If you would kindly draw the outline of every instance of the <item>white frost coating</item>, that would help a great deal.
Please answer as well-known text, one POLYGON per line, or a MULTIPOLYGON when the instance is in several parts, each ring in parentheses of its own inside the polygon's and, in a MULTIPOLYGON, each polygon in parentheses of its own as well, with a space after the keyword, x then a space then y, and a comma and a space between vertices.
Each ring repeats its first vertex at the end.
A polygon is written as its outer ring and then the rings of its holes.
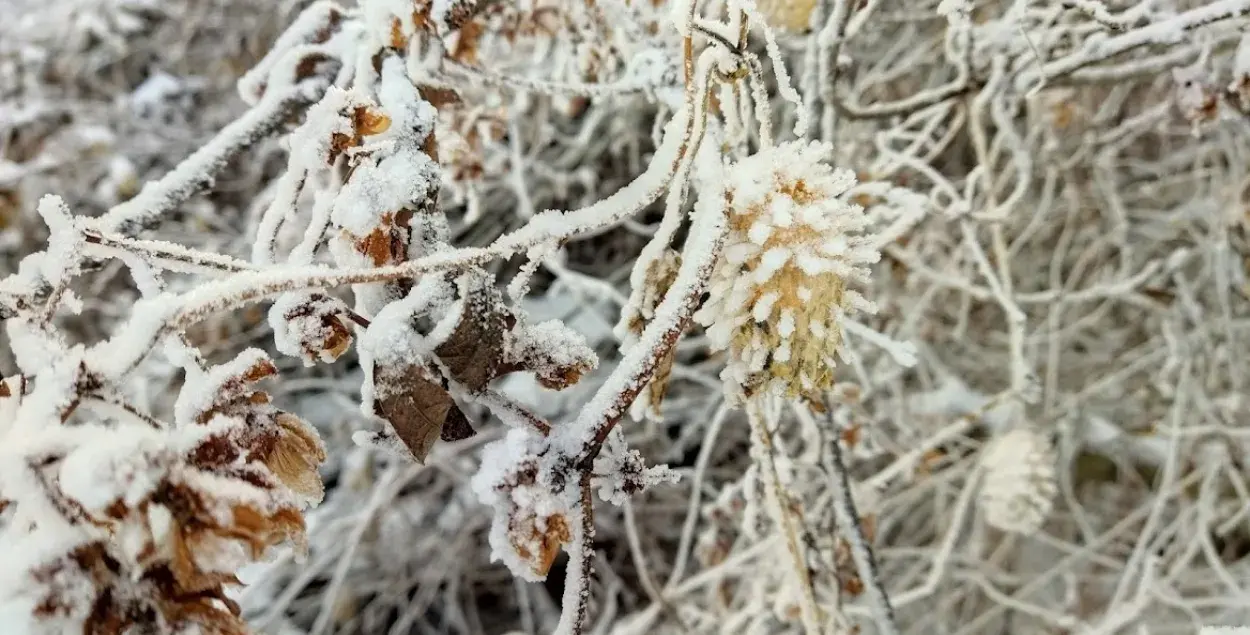
POLYGON ((331 326, 325 323, 326 318, 333 319, 336 301, 322 294, 296 293, 288 293, 278 297, 268 312, 268 322, 273 330, 275 346, 279 352, 303 360, 305 367, 314 366, 316 361, 333 362, 336 356, 330 351, 317 351, 317 355, 310 355, 306 345, 325 342, 331 334, 331 326))
POLYGON ((351 438, 354 445, 358 447, 379 451, 392 457, 406 461, 412 461, 412 453, 404 443, 396 436, 388 431, 382 433, 365 430, 358 430, 353 432, 351 438))
POLYGON ((803 105, 802 97, 792 85, 780 47, 777 43, 775 34, 756 5, 755 0, 733 0, 729 6, 739 9, 747 15, 750 26, 761 30, 765 38, 766 50, 772 64, 772 69, 776 77, 777 88, 782 98, 794 104, 796 118, 793 130, 796 137, 802 138, 806 134, 809 123, 806 110, 803 105))
POLYGON ((206 372, 188 368, 188 376, 174 406, 175 420, 179 425, 193 425, 201 414, 211 409, 215 404, 221 388, 227 381, 245 374, 250 369, 259 364, 269 362, 269 358, 265 352, 259 349, 252 348, 244 351, 228 362, 212 367, 206 372))
MULTIPOLYGON (((332 253, 339 265, 361 267, 391 264, 373 261, 377 254, 362 253, 359 242, 370 236, 372 240, 392 238, 387 233, 399 232, 399 215, 404 211, 417 212, 424 208, 428 199, 437 193, 441 178, 438 164, 427 155, 426 141, 433 129, 436 110, 420 96, 399 59, 389 57, 383 64, 378 93, 381 109, 391 122, 389 128, 374 138, 361 150, 362 154, 347 183, 337 194, 329 216, 335 226, 346 231, 336 234, 330 244, 332 253)), ((354 286, 357 310, 366 315, 376 313, 389 299, 381 284, 359 284, 354 286)))
POLYGON ((425 142, 427 136, 433 131, 437 116, 437 110, 429 102, 422 98, 409 77, 402 61, 394 57, 384 60, 378 94, 380 105, 392 119, 393 125, 385 134, 404 139, 413 146, 419 146, 425 142))
POLYGON ((82 235, 66 204, 59 196, 45 195, 40 201, 36 210, 49 229, 50 233, 47 250, 39 260, 40 272, 48 282, 55 285, 65 283, 78 272, 84 240, 82 235))
POLYGON ((56 334, 48 332, 25 318, 14 318, 5 322, 6 333, 12 354, 19 367, 29 373, 37 373, 46 368, 52 367, 65 351, 66 345, 63 338, 56 334))
POLYGON ((670 330, 677 328, 687 319, 705 286, 705 273, 715 262, 723 236, 726 219, 724 205, 725 177, 723 164, 719 152, 720 134, 714 129, 709 129, 697 152, 695 164, 696 188, 699 193, 693 212, 691 229, 682 253, 681 265, 668 293, 655 311, 655 317, 644 329, 636 344, 627 351, 620 363, 585 407, 575 423, 555 428, 552 432, 552 445, 571 456, 577 456, 603 421, 623 414, 622 405, 616 403, 617 396, 632 388, 639 388, 645 366, 670 330))
POLYGON ((426 278, 402 300, 391 303, 376 315, 367 329, 360 336, 359 351, 375 362, 388 364, 410 362, 428 358, 434 349, 452 332, 460 320, 462 301, 453 301, 449 289, 438 280, 426 278), (447 318, 439 320, 438 325, 427 334, 420 334, 413 323, 413 318, 434 313, 445 313, 447 318))
POLYGON ((526 429, 510 429, 503 439, 489 443, 483 447, 481 458, 481 467, 471 481, 473 490, 481 502, 488 505, 494 505, 504 498, 495 488, 506 479, 512 467, 526 458, 535 442, 535 436, 526 429))
POLYGON ((406 38, 410 38, 418 32, 418 28, 413 20, 414 4, 411 0, 364 0, 359 3, 362 18, 372 44, 390 43, 393 22, 398 21, 401 34, 406 38))
POLYGON ((135 303, 129 319, 116 332, 113 337, 91 347, 87 352, 90 367, 105 377, 118 382, 138 364, 159 339, 176 307, 169 300, 169 295, 143 299, 135 303))
POLYGON ((319 32, 329 28, 333 18, 339 11, 333 2, 319 1, 299 13, 297 19, 280 35, 266 55, 239 80, 237 84, 239 95, 248 105, 254 105, 260 101, 275 67, 293 49, 300 45, 313 41, 319 32))
MULTIPOLYGON (((837 316, 837 324, 846 332, 857 336, 879 347, 889 354, 899 365, 907 367, 915 366, 918 360, 916 346, 910 342, 899 342, 860 323, 845 317, 842 313, 837 316)), ((875 311, 876 306, 859 296, 863 303, 859 305, 859 310, 869 313, 875 311)))
POLYGON ((431 0, 429 16, 431 20, 436 28, 436 33, 446 33, 450 30, 447 21, 450 11, 457 4, 466 0, 431 0))
POLYGON ((112 436, 97 439, 95 443, 81 446, 67 456, 60 466, 59 479, 62 490, 89 511, 99 513, 118 501, 131 506, 146 498, 155 490, 171 464, 176 460, 175 448, 167 446, 169 440, 163 432, 135 425, 119 427, 112 436))
POLYGON ((330 87, 321 100, 309 108, 305 120, 290 137, 290 153, 287 170, 277 184, 274 199, 266 209, 257 228, 252 257, 252 263, 268 264, 273 262, 273 251, 277 233, 282 224, 294 214, 298 197, 305 182, 310 176, 328 168, 334 140, 337 136, 352 138, 355 133, 352 117, 355 109, 373 107, 373 101, 358 92, 330 87))
POLYGON ((363 164, 357 168, 335 202, 331 216, 332 222, 356 235, 366 235, 378 226, 379 215, 386 213, 394 213, 413 206, 414 202, 424 199, 437 181, 439 173, 437 164, 417 148, 405 147, 398 150, 374 164, 363 164))
POLYGON ((544 440, 525 429, 513 428, 502 438, 483 447, 481 468, 471 481, 471 486, 479 501, 494 509, 489 537, 492 560, 501 561, 518 577, 531 581, 542 581, 546 576, 533 570, 532 558, 537 556, 539 548, 531 542, 534 538, 528 528, 518 529, 512 525, 519 519, 524 524, 532 522, 534 530, 540 533, 546 531, 553 517, 570 518, 576 513, 564 498, 553 494, 543 483, 524 475, 532 473, 535 468, 532 457, 540 451, 544 440), (530 559, 517 551, 518 544, 529 551, 530 559))
POLYGON ((0 568, 0 631, 7 633, 53 633, 82 631, 82 624, 90 614, 97 592, 91 578, 72 567, 66 567, 49 579, 37 581, 30 573, 57 562, 74 549, 89 541, 84 532, 50 529, 24 535, 13 530, 0 535, 0 560, 5 566, 0 568), (49 619, 36 616, 35 608, 49 593, 53 593, 66 609, 66 615, 49 619))
POLYGON ((689 36, 691 32, 691 21, 695 11, 695 0, 675 0, 671 1, 670 16, 673 25, 679 34, 684 37, 689 36))
POLYGON ((664 483, 675 483, 680 479, 680 475, 665 465, 645 466, 642 456, 637 450, 629 448, 620 427, 616 427, 609 435, 594 463, 593 473, 612 476, 608 478, 600 478, 598 484, 598 495, 604 501, 617 506, 622 506, 636 493, 664 483))
POLYGON ((464 305, 463 300, 454 300, 450 287, 437 277, 428 275, 404 299, 387 304, 373 319, 369 327, 361 334, 357 348, 361 365, 365 372, 365 379, 363 383, 361 411, 367 416, 374 415, 374 402, 378 388, 373 371, 375 366, 403 366, 424 363, 432 358, 434 349, 452 333, 460 321, 464 305), (429 333, 421 334, 412 320, 423 315, 436 316, 440 318, 429 333))
MULTIPOLYGON (((634 264, 630 277, 631 291, 629 301, 622 311, 622 318, 615 330, 618 338, 631 343, 633 335, 630 331, 630 324, 634 315, 642 308, 642 301, 649 288, 646 277, 665 255, 684 218, 682 214, 690 168, 695 159, 694 151, 688 151, 681 156, 668 188, 665 209, 660 225, 652 238, 639 254, 634 264)), ((707 120, 701 99, 691 111, 685 104, 676 114, 670 124, 677 121, 691 124, 685 140, 692 148, 702 139, 707 120)), ((696 63, 696 94, 702 94, 705 90, 715 56, 711 49, 701 54, 696 63)))
POLYGON ((512 332, 511 353, 514 357, 540 357, 555 366, 572 367, 587 364, 590 368, 598 364, 598 358, 593 349, 587 345, 583 336, 558 320, 549 320, 534 325, 515 328, 512 332))
POLYGON ((772 312, 773 306, 779 298, 779 293, 766 293, 758 298, 752 310, 752 315, 755 321, 762 322, 768 319, 772 312))

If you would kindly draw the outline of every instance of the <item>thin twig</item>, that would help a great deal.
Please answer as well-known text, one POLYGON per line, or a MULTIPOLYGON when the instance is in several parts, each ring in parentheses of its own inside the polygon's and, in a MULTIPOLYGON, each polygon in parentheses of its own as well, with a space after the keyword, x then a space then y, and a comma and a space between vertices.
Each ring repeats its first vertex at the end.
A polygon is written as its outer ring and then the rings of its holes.
POLYGON ((849 474, 843 455, 838 427, 832 416, 833 409, 826 399, 825 405, 830 432, 826 459, 839 522, 850 542, 852 556, 860 578, 864 583, 867 597, 873 608, 874 617, 880 635, 900 635, 894 610, 888 593, 881 579, 873 551, 864 531, 862 521, 852 494, 849 474))

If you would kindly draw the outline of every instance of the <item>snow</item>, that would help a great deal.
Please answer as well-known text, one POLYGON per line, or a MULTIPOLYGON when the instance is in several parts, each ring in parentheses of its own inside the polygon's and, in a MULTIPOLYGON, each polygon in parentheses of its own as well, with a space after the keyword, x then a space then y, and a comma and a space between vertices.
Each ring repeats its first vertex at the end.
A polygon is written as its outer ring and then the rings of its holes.
POLYGON ((409 76, 403 62, 396 57, 389 57, 383 63, 380 85, 378 91, 378 99, 383 109, 393 120, 391 133, 414 147, 422 146, 429 135, 433 132, 437 115, 436 109, 428 102, 421 97, 409 76))
MULTIPOLYGON (((557 514, 569 517, 575 513, 567 502, 555 496, 541 483, 518 479, 518 474, 529 469, 533 461, 532 456, 543 446, 543 439, 522 428, 513 428, 501 439, 483 447, 481 467, 471 480, 470 484, 479 501, 493 508, 493 513, 489 539, 492 560, 503 562, 516 576, 529 581, 542 581, 546 576, 534 571, 531 561, 517 552, 514 541, 529 539, 524 534, 518 536, 513 524, 519 520, 532 519, 539 534, 545 530, 547 519, 557 514)), ((533 557, 540 550, 533 545, 526 545, 533 557)))
POLYGON ((273 251, 279 229, 294 214, 300 192, 310 175, 325 170, 329 164, 333 139, 337 136, 352 138, 355 133, 351 117, 355 108, 369 107, 373 103, 361 94, 333 87, 328 88, 322 99, 310 107, 304 121, 290 137, 290 156, 287 170, 278 182, 274 199, 262 215, 252 253, 252 263, 267 264, 273 262, 273 251))
MULTIPOLYGON (((174 406, 175 420, 179 425, 188 426, 195 424, 200 416, 217 405, 223 394, 223 386, 247 374, 249 370, 260 365, 271 363, 267 354, 260 349, 250 348, 245 350, 228 362, 211 367, 206 372, 198 369, 188 369, 188 374, 174 406)), ((230 393, 231 398, 237 395, 230 393)))
POLYGON ((240 79, 237 85, 240 96, 250 105, 256 105, 262 98, 271 75, 279 62, 289 59, 289 53, 299 45, 313 41, 318 32, 329 27, 333 19, 340 14, 340 10, 335 3, 323 0, 319 0, 300 12, 297 18, 278 38, 263 58, 240 79))
POLYGON ((434 356, 434 349, 450 335, 459 324, 465 301, 453 297, 451 287, 438 277, 429 276, 422 279, 405 298, 386 305, 373 319, 370 325, 360 336, 357 348, 366 379, 362 387, 361 411, 368 417, 374 414, 374 401, 379 392, 389 390, 390 386, 378 385, 374 372, 375 367, 403 368, 408 366, 430 363, 434 356), (430 331, 424 334, 418 331, 414 322, 417 317, 438 316, 438 321, 430 331))
POLYGON ((558 320, 549 320, 530 326, 525 326, 513 329, 511 347, 513 356, 534 359, 542 359, 552 367, 577 367, 582 366, 593 368, 598 362, 598 358, 593 349, 588 346, 583 336, 558 320))
POLYGON ((130 95, 130 103, 132 108, 142 116, 150 116, 158 112, 165 107, 166 102, 182 95, 193 87, 193 83, 162 71, 156 71, 147 77, 130 95))
POLYGON ((53 195, 45 195, 40 201, 37 210, 39 215, 47 226, 50 234, 47 249, 38 260, 39 272, 43 279, 54 285, 63 284, 78 273, 84 239, 68 207, 60 197, 53 195))
POLYGON ((808 129, 807 111, 803 106, 802 98, 793 86, 786 67, 784 58, 774 32, 769 26, 753 0, 731 0, 729 4, 746 14, 751 27, 760 29, 764 35, 766 48, 776 79, 777 88, 782 98, 795 105, 796 117, 793 132, 796 137, 803 138, 808 129))
POLYGON ((166 448, 168 440, 163 432, 137 426, 118 427, 114 434, 78 448, 67 456, 60 465, 59 481, 63 491, 93 513, 101 513, 117 501, 131 507, 148 496, 157 488, 174 459, 172 447, 166 448))
POLYGON ((279 352, 303 360, 305 366, 313 366, 318 361, 329 363, 336 357, 333 351, 321 350, 320 346, 335 333, 326 320, 339 320, 338 316, 343 308, 341 302, 321 293, 288 293, 278 297, 268 312, 268 322, 273 330, 275 346, 279 352))
POLYGON ((380 215, 413 208, 417 202, 424 200, 437 182, 439 172, 437 164, 417 147, 403 147, 374 164, 365 163, 358 167, 336 200, 331 216, 333 223, 357 235, 367 235, 377 226, 380 215))
POLYGON ((8 633, 39 633, 60 627, 67 633, 88 616, 98 592, 90 577, 81 573, 65 555, 88 541, 86 536, 80 532, 43 530, 37 533, 20 534, 12 530, 0 535, 0 561, 6 564, 0 571, 0 631, 8 633), (34 609, 47 597, 55 598, 66 610, 51 620, 36 618, 34 609), (48 570, 54 573, 38 581, 31 572, 48 570))
POLYGON ((91 368, 106 378, 119 381, 140 362, 168 330, 168 323, 175 307, 163 296, 143 299, 135 303, 129 319, 119 327, 114 336, 91 347, 87 352, 91 368))

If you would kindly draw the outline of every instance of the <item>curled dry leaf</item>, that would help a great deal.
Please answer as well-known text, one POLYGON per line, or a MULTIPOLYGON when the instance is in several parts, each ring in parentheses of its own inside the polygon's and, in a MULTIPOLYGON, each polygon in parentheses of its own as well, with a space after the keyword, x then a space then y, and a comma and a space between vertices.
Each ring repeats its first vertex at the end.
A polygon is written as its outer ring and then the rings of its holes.
MULTIPOLYGON (((676 278, 681 262, 680 253, 671 248, 649 265, 645 279, 643 292, 638 305, 632 314, 627 317, 627 324, 630 332, 636 337, 640 335, 646 326, 654 317, 655 310, 668 292, 676 278)), ((660 407, 667 392, 673 365, 675 361, 677 346, 670 347, 657 362, 656 368, 644 394, 646 398, 638 400, 636 408, 643 408, 652 415, 659 417, 660 407)))
POLYGON ((541 519, 533 515, 515 518, 510 528, 509 535, 513 547, 521 558, 529 562, 532 570, 537 576, 546 576, 564 544, 568 543, 573 538, 570 527, 565 515, 554 514, 541 519))
POLYGON ((183 415, 201 425, 211 424, 218 417, 236 422, 222 431, 208 435, 192 452, 190 458, 197 467, 215 472, 230 471, 239 458, 262 463, 279 482, 306 503, 318 504, 324 493, 317 467, 326 459, 325 449, 316 430, 299 417, 279 409, 271 403, 269 394, 256 387, 257 382, 277 373, 276 365, 263 353, 254 350, 244 352, 230 363, 211 370, 205 380, 211 390, 212 400, 183 415))
POLYGON ((423 463, 436 442, 446 434, 452 440, 465 437, 467 431, 472 432, 467 419, 450 394, 438 383, 428 377, 426 369, 418 365, 406 365, 394 367, 375 367, 375 413, 387 421, 415 459, 423 463))
POLYGON ((197 423, 206 424, 216 415, 225 413, 232 414, 236 409, 269 403, 268 393, 255 389, 253 385, 261 380, 277 374, 277 368, 269 358, 264 356, 255 358, 252 364, 237 374, 223 378, 219 383, 213 386, 213 400, 212 405, 198 413, 195 419, 197 423))
POLYGON ((508 357, 504 372, 526 371, 534 373, 540 384, 547 389, 561 390, 578 382, 582 375, 596 366, 599 361, 593 350, 586 343, 583 337, 558 321, 553 320, 533 325, 515 324, 510 334, 508 357))

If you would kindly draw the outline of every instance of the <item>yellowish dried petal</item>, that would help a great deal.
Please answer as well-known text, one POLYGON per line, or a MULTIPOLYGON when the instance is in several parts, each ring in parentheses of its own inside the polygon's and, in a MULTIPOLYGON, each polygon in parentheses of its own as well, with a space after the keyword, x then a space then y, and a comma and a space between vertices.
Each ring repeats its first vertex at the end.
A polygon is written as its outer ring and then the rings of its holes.
POLYGON ((275 418, 281 430, 272 452, 265 459, 266 466, 290 489, 313 504, 319 503, 324 495, 324 486, 316 469, 326 458, 325 450, 315 430, 297 417, 284 413, 275 418))

